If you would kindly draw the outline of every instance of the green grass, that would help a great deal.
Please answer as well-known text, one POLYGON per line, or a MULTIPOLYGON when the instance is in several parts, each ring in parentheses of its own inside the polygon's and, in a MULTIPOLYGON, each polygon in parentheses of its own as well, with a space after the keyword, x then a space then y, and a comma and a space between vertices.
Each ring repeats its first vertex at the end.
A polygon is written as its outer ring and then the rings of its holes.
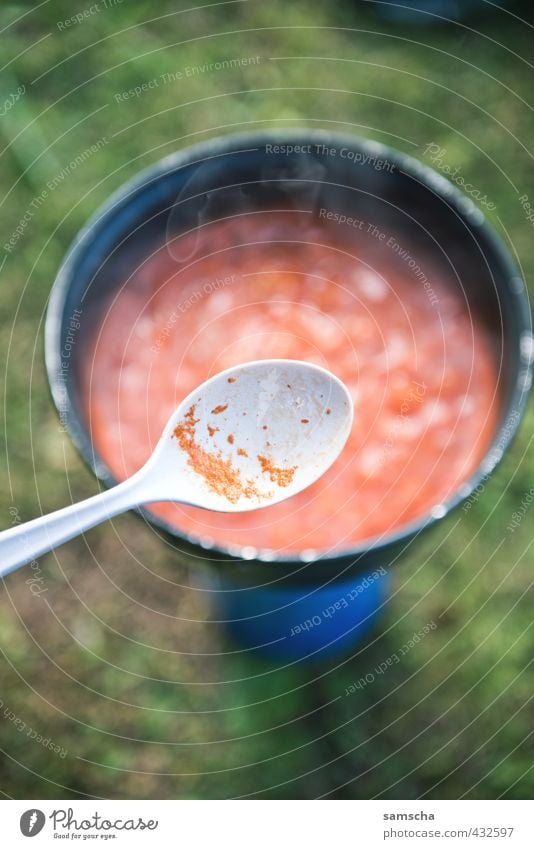
MULTIPOLYGON (((530 441, 534 420, 531 406, 513 448, 472 509, 454 514, 409 551, 393 574, 393 597, 380 626, 356 657, 318 667, 281 669, 237 651, 213 623, 205 596, 192 588, 191 568, 134 515, 123 516, 39 561, 47 593, 32 597, 25 570, 8 577, 0 595, 1 692, 0 727, 0 790, 12 797, 219 798, 242 796, 309 798, 330 793, 338 797, 529 798, 533 796, 531 515, 511 535, 505 530, 534 476, 530 441), (398 650, 412 634, 433 619, 439 627, 371 686, 345 697, 345 688, 398 650), (68 752, 64 758, 25 735, 29 728, 68 752), (5 708, 18 717, 19 725, 4 716, 5 708)), ((497 205, 490 218, 516 254, 528 281, 533 276, 532 231, 518 200, 523 193, 534 199, 534 180, 530 153, 532 72, 529 29, 502 15, 483 22, 483 36, 459 26, 431 29, 387 27, 356 3, 233 3, 177 14, 175 3, 122 3, 63 31, 56 25, 86 6, 65 1, 46 4, 11 26, 0 42, 1 101, 24 83, 27 92, 0 120, 2 166, 0 173, 2 244, 55 175, 86 148, 104 137, 107 143, 46 196, 2 268, 0 345, 5 366, 6 438, 2 451, 1 526, 10 526, 14 506, 23 520, 96 492, 97 485, 57 425, 43 366, 42 325, 50 287, 66 246, 89 215, 122 182, 167 153, 217 134, 259 127, 321 126, 372 137, 421 158, 429 142, 447 148, 446 161, 497 205), (158 86, 124 103, 113 95, 185 68, 245 55, 262 58, 246 68, 203 73, 158 86)), ((28 7, 3 4, 0 25, 12 22, 28 7)))

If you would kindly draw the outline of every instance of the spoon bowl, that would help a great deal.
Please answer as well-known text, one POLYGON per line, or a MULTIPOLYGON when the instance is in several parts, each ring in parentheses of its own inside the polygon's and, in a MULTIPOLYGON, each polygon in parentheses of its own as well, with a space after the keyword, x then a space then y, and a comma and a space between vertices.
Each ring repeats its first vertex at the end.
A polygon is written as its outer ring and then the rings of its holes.
POLYGON ((267 360, 252 362, 223 371, 204 383, 184 400, 171 417, 151 458, 141 471, 149 477, 154 490, 151 499, 177 501, 221 512, 240 512, 253 510, 279 502, 299 492, 317 480, 330 466, 341 452, 350 432, 353 415, 352 401, 344 384, 328 371, 301 361, 285 360, 267 360))

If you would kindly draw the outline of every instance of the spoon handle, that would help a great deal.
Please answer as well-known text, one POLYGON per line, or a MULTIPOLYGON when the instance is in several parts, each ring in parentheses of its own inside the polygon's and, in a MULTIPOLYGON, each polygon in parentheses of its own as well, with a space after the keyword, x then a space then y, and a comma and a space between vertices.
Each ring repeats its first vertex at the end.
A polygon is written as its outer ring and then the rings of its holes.
POLYGON ((53 549, 88 529, 143 502, 142 493, 142 478, 138 473, 126 481, 85 500, 13 527, 0 533, 0 577, 1 577, 33 560, 42 554, 53 549))

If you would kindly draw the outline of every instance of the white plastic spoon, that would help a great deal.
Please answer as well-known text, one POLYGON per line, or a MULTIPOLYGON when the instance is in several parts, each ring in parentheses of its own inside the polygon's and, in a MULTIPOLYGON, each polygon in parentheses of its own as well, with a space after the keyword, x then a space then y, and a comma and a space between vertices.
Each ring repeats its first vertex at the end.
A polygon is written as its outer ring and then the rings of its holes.
POLYGON ((99 523, 131 508, 151 502, 174 501, 222 512, 249 511, 277 503, 304 489, 320 477, 338 457, 350 432, 353 414, 352 401, 344 384, 328 371, 301 361, 287 360, 265 360, 248 363, 225 371, 208 380, 187 397, 171 416, 151 457, 141 469, 124 482, 85 500, 0 533, 0 576, 5 575, 99 523))

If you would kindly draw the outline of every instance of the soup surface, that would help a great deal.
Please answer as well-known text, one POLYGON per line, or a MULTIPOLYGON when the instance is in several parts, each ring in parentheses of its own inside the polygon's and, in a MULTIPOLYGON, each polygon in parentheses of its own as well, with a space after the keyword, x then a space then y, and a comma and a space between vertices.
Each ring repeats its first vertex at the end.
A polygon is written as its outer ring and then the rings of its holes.
POLYGON ((250 360, 270 358, 302 359, 328 368, 347 384, 355 405, 354 425, 346 447, 332 468, 314 486, 283 503, 244 514, 221 514, 169 503, 149 507, 178 529, 227 547, 242 546, 288 552, 345 548, 373 535, 381 536, 440 507, 473 472, 483 456, 494 432, 498 410, 496 358, 489 332, 480 319, 471 313, 453 271, 439 270, 388 234, 379 240, 377 228, 347 226, 299 212, 267 211, 250 213, 205 225, 154 250, 117 289, 95 326, 81 376, 94 447, 119 481, 135 472, 150 455, 171 412, 199 383, 221 370, 250 360))

